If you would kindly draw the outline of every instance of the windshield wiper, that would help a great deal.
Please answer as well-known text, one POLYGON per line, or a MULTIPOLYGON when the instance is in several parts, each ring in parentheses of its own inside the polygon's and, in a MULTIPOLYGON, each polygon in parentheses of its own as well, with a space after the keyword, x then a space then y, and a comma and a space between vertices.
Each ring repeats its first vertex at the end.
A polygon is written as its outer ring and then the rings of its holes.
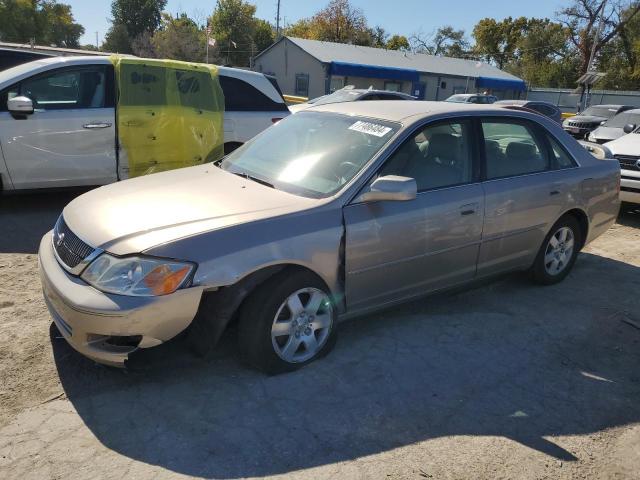
POLYGON ((245 172, 233 172, 233 174, 253 181, 274 189, 276 188, 273 184, 266 181, 262 179, 252 176, 245 172))

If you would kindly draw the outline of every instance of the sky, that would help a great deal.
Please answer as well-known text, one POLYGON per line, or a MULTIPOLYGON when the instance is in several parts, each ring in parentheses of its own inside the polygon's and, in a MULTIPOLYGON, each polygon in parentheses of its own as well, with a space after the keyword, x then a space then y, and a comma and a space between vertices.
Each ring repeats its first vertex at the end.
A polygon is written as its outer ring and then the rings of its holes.
MULTIPOLYGON (((453 1, 441 0, 351 0, 352 4, 362 9, 371 26, 379 25, 392 34, 397 33, 408 37, 415 32, 431 33, 440 26, 447 25, 465 29, 469 35, 473 27, 481 18, 488 17, 499 19, 510 16, 543 17, 554 18, 555 14, 569 0, 457 0, 453 1)), ((85 26, 85 34, 81 40, 81 44, 90 43, 95 44, 97 30, 100 44, 109 26, 111 0, 61 0, 61 2, 70 4, 76 21, 85 26)), ((281 0, 281 22, 292 23, 301 18, 311 16, 326 4, 329 0, 281 0)), ((173 14, 184 12, 198 20, 204 20, 215 8, 216 0, 168 0, 166 10, 173 14)), ((257 6, 256 16, 275 23, 277 0, 248 0, 257 6)))

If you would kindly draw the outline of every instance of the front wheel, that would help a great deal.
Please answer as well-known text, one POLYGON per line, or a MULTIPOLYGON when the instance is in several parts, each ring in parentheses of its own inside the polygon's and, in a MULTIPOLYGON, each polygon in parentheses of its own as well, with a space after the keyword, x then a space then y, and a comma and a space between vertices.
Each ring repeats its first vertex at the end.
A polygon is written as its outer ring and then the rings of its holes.
POLYGON ((567 216, 562 218, 554 225, 545 239, 542 245, 532 268, 533 279, 538 283, 545 285, 549 285, 557 283, 563 280, 568 274, 572 268, 576 260, 582 241, 582 236, 579 224, 572 216, 567 216))
POLYGON ((336 342, 337 325, 336 310, 322 281, 310 272, 300 271, 296 272, 284 271, 274 276, 251 295, 241 310, 239 322, 239 344, 242 355, 253 365, 269 374, 276 374, 295 370, 328 353, 336 342))

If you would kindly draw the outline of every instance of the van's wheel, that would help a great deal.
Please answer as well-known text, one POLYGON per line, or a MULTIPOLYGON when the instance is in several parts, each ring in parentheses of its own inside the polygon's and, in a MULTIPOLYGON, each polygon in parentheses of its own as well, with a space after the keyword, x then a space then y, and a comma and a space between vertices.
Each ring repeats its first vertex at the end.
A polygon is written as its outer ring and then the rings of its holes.
POLYGON ((575 262, 583 241, 580 227, 577 220, 571 216, 564 216, 550 230, 543 243, 532 267, 531 272, 535 282, 545 285, 549 285, 557 283, 563 280, 569 273, 575 262))
POLYGON ((259 287, 247 300, 241 309, 239 321, 239 345, 241 353, 250 364, 269 374, 275 374, 292 371, 303 366, 328 353, 335 346, 337 331, 337 319, 336 310, 326 286, 320 279, 310 272, 300 271, 293 272, 285 270, 270 279, 259 287))

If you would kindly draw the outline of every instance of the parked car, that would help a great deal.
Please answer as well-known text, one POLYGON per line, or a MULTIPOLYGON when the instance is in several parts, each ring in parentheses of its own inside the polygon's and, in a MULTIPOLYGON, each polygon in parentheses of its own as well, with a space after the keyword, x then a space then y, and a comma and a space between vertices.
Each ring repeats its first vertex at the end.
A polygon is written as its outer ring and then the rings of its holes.
POLYGON ((617 162, 596 160, 553 121, 540 115, 488 106, 463 106, 442 102, 353 102, 322 105, 288 117, 216 163, 140 177, 90 191, 67 204, 54 229, 43 237, 38 254, 44 295, 58 330, 77 351, 99 362, 121 366, 134 351, 163 343, 189 327, 192 344, 201 354, 212 349, 231 320, 237 318, 241 352, 250 363, 272 374, 292 370, 326 354, 335 342, 339 320, 507 272, 527 269, 540 284, 553 284, 567 277, 581 248, 607 230, 618 214, 620 170, 617 162))
POLYGON ((633 109, 622 112, 607 120, 600 126, 588 134, 587 139, 591 142, 602 144, 615 140, 626 134, 631 132, 640 126, 640 109, 633 109))
POLYGON ((622 112, 633 109, 633 106, 625 105, 599 105, 592 106, 575 116, 565 119, 563 126, 564 130, 576 138, 581 139, 585 139, 589 133, 597 128, 605 122, 622 112))
POLYGON ((507 107, 511 106, 525 108, 546 116, 550 118, 558 123, 562 123, 562 113, 559 108, 550 102, 527 100, 501 100, 494 103, 497 105, 507 107))
POLYGON ((621 178, 620 197, 623 202, 636 204, 640 204, 640 127, 632 132, 613 141, 604 144, 603 147, 607 149, 608 154, 619 161, 621 172, 621 178))
MULTIPOLYGON (((0 160, 0 189, 5 191, 107 184, 126 177, 118 168, 116 143, 115 104, 116 93, 113 67, 109 57, 79 56, 75 57, 55 57, 27 63, 0 72, 0 160)), ((219 67, 219 81, 225 96, 224 133, 226 152, 230 152, 289 113, 281 95, 271 81, 262 74, 233 68, 219 67)))
POLYGON ((491 104, 495 103, 498 99, 494 95, 476 94, 456 94, 451 96, 445 100, 446 102, 459 103, 487 104, 491 104))
POLYGON ((316 106, 344 102, 382 100, 415 100, 416 98, 408 94, 401 92, 382 90, 349 88, 345 87, 332 93, 295 105, 290 106, 289 110, 294 113, 304 110, 312 106, 316 106))

